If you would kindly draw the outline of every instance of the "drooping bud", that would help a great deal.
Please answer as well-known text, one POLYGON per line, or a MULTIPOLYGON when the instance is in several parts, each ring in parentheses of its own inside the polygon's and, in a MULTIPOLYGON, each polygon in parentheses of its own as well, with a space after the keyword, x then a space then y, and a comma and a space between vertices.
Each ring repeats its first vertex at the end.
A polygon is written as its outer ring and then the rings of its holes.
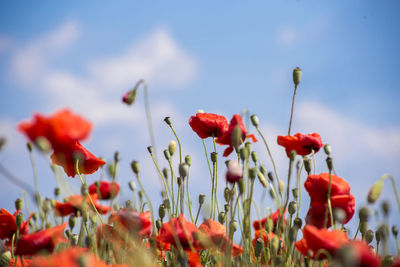
POLYGON ((367 243, 368 244, 372 242, 374 237, 374 232, 370 229, 366 231, 364 235, 364 238, 367 243))
POLYGON ((135 101, 137 94, 137 88, 133 88, 135 89, 131 90, 124 94, 123 99, 122 97, 122 102, 123 102, 128 105, 131 105, 135 101))
POLYGON ((293 222, 294 226, 298 227, 300 229, 302 226, 302 219, 298 217, 296 218, 295 218, 293 222))
POLYGON ((391 231, 392 229, 392 234, 395 236, 393 237, 397 237, 398 233, 398 229, 397 226, 393 225, 391 231))
POLYGON ((185 162, 190 168, 191 164, 191 156, 189 155, 188 154, 185 158, 185 162))
POLYGON ((257 176, 259 181, 265 189, 266 188, 268 187, 268 184, 264 176, 261 172, 257 172, 257 176))
POLYGON ((367 199, 369 203, 375 203, 378 199, 379 198, 381 193, 383 189, 384 183, 383 185, 383 180, 380 179, 380 180, 373 185, 370 190, 368 194, 368 195, 367 199))
POLYGON ((256 242, 255 249, 254 248, 254 253, 256 257, 257 258, 261 256, 261 254, 263 246, 263 242, 261 238, 258 238, 256 242))
POLYGON ((312 167, 311 159, 304 157, 303 162, 304 162, 304 166, 307 173, 309 174, 311 173, 312 167))
POLYGON ((259 120, 257 116, 258 115, 253 114, 250 118, 251 118, 251 123, 252 121, 253 126, 257 128, 259 124, 259 120))
POLYGON ((293 71, 293 81, 296 86, 300 83, 302 74, 302 70, 298 67, 296 67, 293 71))
POLYGON ((128 184, 129 187, 132 192, 134 192, 136 188, 136 185, 134 181, 130 181, 128 184))
POLYGON ((333 169, 333 161, 331 157, 329 155, 326 160, 327 165, 328 169, 328 170, 332 171, 333 169))
POLYGON ((137 175, 139 174, 140 170, 140 166, 138 162, 139 161, 132 161, 131 164, 132 171, 137 175))
POLYGON ((272 181, 273 183, 274 177, 272 172, 268 172, 268 174, 267 175, 271 183, 272 181))
POLYGON ((242 172, 242 168, 241 168, 239 163, 235 160, 231 160, 228 166, 228 169, 226 174, 226 178, 227 182, 232 183, 234 183, 242 179, 243 174, 242 172))
POLYGON ((176 150, 177 144, 174 140, 171 140, 169 143, 168 148, 170 155, 173 156, 176 150))
POLYGON ((211 151, 210 156, 212 163, 216 163, 217 162, 218 154, 217 152, 212 152, 211 151))
POLYGON ((205 197, 207 197, 203 194, 199 194, 199 200, 198 198, 199 205, 202 205, 205 201, 205 197))
POLYGON ((221 211, 218 215, 218 219, 219 223, 224 224, 226 219, 226 217, 225 212, 221 211))
POLYGON ((243 161, 247 160, 249 156, 249 152, 247 148, 245 147, 241 147, 239 151, 240 159, 243 161))
POLYGON ((162 203, 159 207, 159 210, 158 211, 160 219, 163 220, 164 216, 165 218, 166 211, 165 207, 162 203))
POLYGON ((172 124, 171 121, 170 117, 165 117, 164 120, 167 125, 171 125, 172 124))
POLYGON ((24 202, 22 198, 18 198, 17 200, 16 198, 15 205, 16 210, 22 210, 24 205, 24 202))
POLYGON ((71 215, 69 218, 68 222, 69 224, 70 229, 73 230, 74 227, 76 223, 76 219, 74 215, 71 215))
POLYGON ((169 161, 171 157, 171 155, 168 149, 165 149, 163 152, 166 160, 169 161))
POLYGON ((370 211, 368 207, 362 207, 359 211, 359 217, 360 221, 368 221, 368 219, 370 215, 370 211))
POLYGON ((325 154, 329 156, 331 153, 331 146, 329 144, 325 144, 327 145, 324 145, 324 152, 327 153, 325 154))
POLYGON ((238 126, 236 126, 232 132, 231 137, 231 143, 233 147, 234 147, 237 152, 239 148, 239 147, 242 143, 243 142, 242 137, 242 131, 240 127, 238 126))
POLYGON ((293 215, 296 211, 296 203, 295 201, 291 201, 288 206, 288 210, 289 214, 293 215))

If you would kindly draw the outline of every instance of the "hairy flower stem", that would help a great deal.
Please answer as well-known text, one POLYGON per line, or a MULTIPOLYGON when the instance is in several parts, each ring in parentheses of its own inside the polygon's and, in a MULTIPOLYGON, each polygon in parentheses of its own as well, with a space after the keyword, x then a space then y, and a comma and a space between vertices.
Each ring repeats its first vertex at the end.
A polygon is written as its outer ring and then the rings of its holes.
POLYGON ((329 211, 331 226, 333 226, 335 230, 336 228, 336 224, 334 224, 332 208, 331 203, 331 176, 332 172, 333 171, 329 170, 329 179, 328 188, 327 199, 327 203, 328 209, 326 209, 325 215, 324 228, 326 228, 328 219, 328 213, 329 211))
POLYGON ((301 193, 302 189, 301 184, 301 173, 304 165, 303 160, 300 168, 297 174, 297 184, 298 192, 297 203, 297 207, 296 218, 300 217, 299 216, 300 209, 301 205, 301 193))
POLYGON ((179 139, 172 125, 173 124, 169 124, 170 127, 174 134, 176 138, 178 143, 179 149, 180 160, 179 163, 182 164, 182 157, 181 144, 179 139))
POLYGON ((164 176, 161 171, 153 154, 154 153, 150 153, 151 157, 156 168, 160 177, 161 177, 164 187, 165 190, 167 194, 167 198, 170 199, 170 195, 172 195, 172 194, 169 187, 167 182, 166 181, 164 176))
POLYGON ((196 225, 197 223, 200 212, 201 209, 203 204, 199 204, 199 205, 196 217, 195 222, 196 225))
POLYGON ((172 195, 171 193, 172 197, 172 211, 174 211, 175 203, 175 197, 174 188, 174 184, 176 180, 175 178, 175 174, 173 168, 171 159, 169 160, 168 161, 171 173, 171 183, 172 195))
POLYGON ((396 201, 398 206, 398 208, 400 213, 400 202, 399 193, 398 193, 394 178, 393 179, 392 175, 388 174, 384 174, 380 179, 386 180, 384 179, 390 179, 390 180, 392 184, 393 189, 395 196, 396 201))
POLYGON ((143 186, 141 182, 141 180, 138 173, 136 174, 135 172, 136 178, 137 180, 140 188, 147 200, 150 211, 152 224, 152 230, 155 234, 156 233, 156 229, 155 225, 154 214, 153 208, 151 200, 148 195, 143 186))
MULTIPOLYGON (((218 156, 215 162, 215 178, 214 182, 215 182, 214 188, 215 186, 214 193, 214 204, 215 204, 217 208, 217 212, 219 213, 219 205, 217 195, 218 176, 218 156)), ((213 135, 213 140, 214 152, 217 153, 216 142, 215 143, 215 138, 213 135)))
POLYGON ((189 174, 186 179, 187 179, 186 185, 187 197, 188 200, 187 203, 189 211, 189 212, 192 222, 194 222, 193 213, 192 215, 192 210, 191 205, 192 207, 192 202, 190 198, 189 185, 189 174))
POLYGON ((280 235, 280 233, 279 229, 281 224, 281 220, 283 216, 285 211, 288 204, 289 198, 291 175, 292 171, 293 161, 291 158, 289 161, 288 176, 286 188, 286 192, 285 201, 283 206, 280 210, 279 213, 279 217, 277 222, 278 227, 277 225, 278 232, 277 230, 278 235, 280 235))
POLYGON ((294 108, 295 102, 295 98, 298 86, 296 83, 294 90, 292 100, 291 111, 288 130, 288 135, 290 135, 291 131, 292 122, 293 118, 294 108))
POLYGON ((32 167, 32 169, 34 177, 35 190, 36 194, 40 194, 38 184, 38 180, 36 164, 35 164, 32 150, 30 148, 29 150, 29 154, 32 167))
POLYGON ((312 149, 311 148, 313 160, 313 173, 315 176, 316 172, 316 164, 315 151, 312 149))

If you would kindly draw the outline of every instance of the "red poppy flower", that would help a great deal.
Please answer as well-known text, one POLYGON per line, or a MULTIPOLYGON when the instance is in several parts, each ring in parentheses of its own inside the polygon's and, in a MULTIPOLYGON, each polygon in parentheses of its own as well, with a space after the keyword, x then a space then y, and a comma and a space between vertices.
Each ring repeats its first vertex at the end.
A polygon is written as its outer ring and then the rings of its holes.
POLYGON ((24 235, 20 238, 17 244, 15 255, 31 255, 41 250, 47 250, 50 252, 52 252, 56 244, 67 241, 63 235, 63 232, 67 224, 68 223, 64 223, 64 224, 56 226, 52 228, 46 229, 35 233, 24 235))
POLYGON ((226 178, 227 182, 232 183, 234 183, 240 180, 243 176, 242 169, 240 165, 236 160, 233 160, 229 162, 227 171, 226 176, 226 178))
POLYGON ((194 236, 198 230, 195 224, 188 221, 182 213, 177 217, 171 218, 170 221, 162 224, 158 238, 160 242, 167 243, 178 247, 178 244, 176 244, 175 239, 176 238, 185 250, 190 250, 190 245, 188 244, 196 245, 194 236))
MULTIPOLYGON (((255 233, 254 238, 252 241, 253 248, 255 248, 257 241, 260 238, 263 242, 263 247, 265 248, 269 248, 272 240, 275 236, 278 236, 275 233, 271 232, 268 233, 266 230, 262 229, 260 230, 256 230, 255 233)), ((284 251, 286 251, 286 247, 281 238, 278 239, 280 240, 282 245, 281 249, 284 251)), ((254 250, 252 250, 252 258, 255 263, 256 261, 256 259, 254 254, 254 250)), ((265 264, 264 260, 264 256, 265 255, 261 254, 261 263, 265 264)), ((270 259, 269 264, 271 264, 271 260, 270 259)))
POLYGON ((188 259, 188 263, 190 267, 203 267, 203 265, 201 263, 201 258, 198 252, 192 252, 188 251, 187 253, 188 259))
MULTIPOLYGON (((327 197, 329 182, 329 173, 323 173, 316 175, 309 175, 306 180, 304 184, 305 188, 309 194, 311 199, 317 201, 326 201, 327 197)), ((331 196, 340 195, 346 195, 350 193, 350 187, 348 183, 342 178, 332 174, 331 177, 331 196)))
POLYGON ((36 113, 32 122, 23 122, 19 124, 18 129, 22 132, 33 142, 39 137, 45 137, 51 144, 54 150, 58 147, 58 144, 63 144, 71 142, 83 140, 87 138, 92 127, 88 121, 78 115, 74 114, 69 109, 64 109, 48 117, 36 113))
POLYGON ((11 258, 9 262, 9 267, 31 267, 32 265, 32 259, 24 258, 11 258), (24 262, 22 263, 21 264, 21 259, 24 262))
POLYGON ((250 134, 248 134, 245 128, 242 118, 239 114, 235 114, 232 118, 229 124, 228 130, 223 133, 216 141, 218 144, 223 145, 228 145, 228 148, 225 149, 223 156, 225 157, 229 155, 233 150, 233 147, 231 143, 231 135, 236 126, 239 126, 242 132, 242 138, 243 142, 246 138, 251 138, 253 142, 257 142, 257 140, 254 135, 250 134))
POLYGON ((118 193, 120 189, 120 187, 118 183, 114 182, 111 183, 106 181, 100 181, 99 187, 98 189, 96 183, 91 184, 88 189, 90 194, 95 194, 96 192, 99 198, 100 199, 107 200, 115 197, 118 193))
MULTIPOLYGON (((269 216, 260 220, 256 220, 253 222, 253 226, 255 230, 265 229, 264 228, 269 218, 272 219, 274 226, 274 231, 273 229, 274 233, 278 222, 278 220, 280 211, 279 209, 273 213, 269 216)), ((283 218, 283 223, 285 224, 287 219, 283 218)), ((285 217, 286 209, 283 214, 283 216, 284 218, 285 217)))
MULTIPOLYGON (((73 214, 76 216, 78 211, 82 209, 86 209, 89 207, 93 210, 93 206, 88 196, 86 199, 86 203, 85 205, 85 200, 83 196, 81 195, 72 195, 68 197, 66 202, 62 203, 60 202, 56 202, 55 208, 55 212, 57 216, 67 216, 73 214)), ((100 214, 104 214, 108 213, 111 209, 110 207, 102 205, 97 202, 97 194, 91 194, 91 197, 94 204, 97 210, 100 214)))
MULTIPOLYGON (((369 245, 362 241, 352 241, 351 243, 347 245, 346 250, 351 250, 353 254, 353 259, 352 266, 357 267, 379 267, 381 262, 380 258, 376 255, 372 248, 369 245)), ((392 265, 390 266, 394 266, 396 265, 392 265)))
MULTIPOLYGON (((342 209, 345 213, 345 220, 341 223, 345 224, 350 221, 354 214, 355 210, 355 197, 351 194, 346 195, 337 195, 331 197, 331 201, 332 211, 338 208, 342 209)), ((325 221, 325 212, 328 207, 326 201, 315 201, 311 200, 310 207, 306 219, 306 223, 313 225, 319 228, 324 227, 325 221)), ((328 212, 327 223, 326 227, 331 227, 330 215, 329 210, 328 212)))
POLYGON ((63 167, 65 172, 68 176, 73 177, 77 174, 76 169, 76 159, 79 159, 79 163, 78 167, 81 174, 91 174, 98 170, 97 169, 105 164, 105 161, 100 159, 95 156, 85 148, 77 141, 69 144, 55 150, 51 157, 53 163, 59 165, 63 167))
POLYGON ((344 245, 349 243, 349 240, 345 233, 339 230, 333 230, 331 231, 327 229, 319 229, 311 225, 306 225, 303 229, 303 238, 299 241, 295 242, 295 246, 303 255, 307 256, 310 249, 312 252, 312 258, 324 259, 326 257, 321 251, 317 257, 317 255, 319 250, 323 249, 332 255, 338 249, 344 245))
POLYGON ((210 137, 221 137, 228 129, 228 123, 225 117, 223 116, 211 113, 198 113, 194 116, 189 119, 189 124, 193 130, 197 133, 200 138, 204 139, 210 137))
POLYGON ((277 140, 278 144, 285 147, 286 151, 288 157, 290 157, 290 151, 295 150, 298 155, 304 156, 310 154, 314 149, 314 152, 318 152, 321 147, 323 146, 320 135, 318 133, 314 133, 305 135, 300 133, 296 133, 295 135, 291 136, 278 136, 277 140))
MULTIPOLYGON (((20 212, 21 211, 16 211, 13 215, 8 212, 7 210, 1 208, 0 213, 0 240, 4 239, 8 239, 8 241, 11 241, 12 237, 17 231, 16 217, 20 212)), ((28 220, 22 222, 20 226, 19 232, 19 236, 27 234, 29 231, 29 220, 31 219, 32 215, 32 213, 28 219, 28 220)))
POLYGON ((139 213, 132 209, 125 209, 118 210, 118 212, 114 213, 110 217, 109 222, 116 224, 117 227, 123 227, 124 230, 130 233, 136 233, 143 237, 150 237, 151 230, 152 226, 152 223, 150 219, 150 211, 139 213))

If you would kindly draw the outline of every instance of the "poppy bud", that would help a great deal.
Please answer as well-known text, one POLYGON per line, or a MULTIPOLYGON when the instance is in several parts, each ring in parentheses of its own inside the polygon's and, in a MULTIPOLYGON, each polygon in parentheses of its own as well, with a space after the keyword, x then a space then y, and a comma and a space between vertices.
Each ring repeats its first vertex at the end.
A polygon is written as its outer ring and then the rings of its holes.
POLYGON ((132 192, 134 192, 136 188, 136 185, 134 181, 130 181, 128 184, 129 187, 132 192))
POLYGON ((61 188, 57 187, 54 189, 54 193, 55 197, 58 197, 60 194, 60 189, 61 188))
POLYGON ((17 200, 16 198, 15 204, 16 210, 21 210, 23 209, 24 203, 22 198, 18 198, 17 200))
POLYGON ((383 180, 380 180, 374 184, 371 188, 368 194, 368 198, 367 199, 370 204, 376 202, 376 201, 380 196, 381 193, 383 189, 383 180))
POLYGON ((242 169, 237 161, 233 160, 231 161, 230 161, 226 175, 226 178, 227 182, 232 183, 234 183, 242 179, 242 169))
POLYGON ((380 242, 381 239, 380 232, 376 231, 375 234, 375 238, 377 242, 380 242))
POLYGON ((164 120, 165 121, 167 125, 171 125, 171 121, 170 117, 165 117, 164 120))
POLYGON ((256 241, 255 249, 254 251, 255 255, 257 258, 260 257, 262 251, 263 245, 263 241, 260 239, 262 238, 258 238, 256 241))
POLYGON ((164 177, 166 178, 164 179, 168 179, 169 177, 169 170, 167 168, 163 168, 162 172, 164 177))
POLYGON ((283 181, 281 180, 280 179, 278 183, 279 185, 279 193, 282 194, 284 190, 285 185, 283 181))
POLYGON ((273 254, 276 254, 278 252, 279 248, 279 240, 278 236, 275 235, 272 239, 271 242, 271 249, 273 254))
POLYGON ((177 143, 173 140, 172 139, 169 143, 168 148, 170 155, 173 156, 174 152, 175 154, 177 143))
POLYGON ((185 158, 185 162, 190 168, 191 164, 191 156, 189 155, 188 154, 185 158))
POLYGON ((254 163, 256 163, 258 161, 258 157, 256 152, 254 151, 251 152, 251 157, 254 163))
POLYGON ((245 143, 245 147, 248 151, 249 152, 250 152, 252 147, 252 143, 248 141, 246 142, 245 143))
POLYGON ((50 143, 47 138, 41 136, 35 139, 35 145, 41 152, 46 153, 50 152, 52 148, 50 143))
POLYGON ((71 215, 69 218, 68 222, 69 224, 70 229, 73 230, 74 227, 76 223, 76 219, 74 215, 71 215))
POLYGON ((35 221, 37 221, 38 217, 37 213, 33 213, 32 215, 32 219, 35 221))
POLYGON ((168 211, 171 207, 169 199, 164 199, 163 202, 164 207, 165 207, 168 211))
POLYGON ((370 229, 366 231, 364 235, 364 238, 367 243, 368 244, 372 242, 374 237, 374 232, 370 229))
POLYGON ((224 207, 225 214, 226 212, 227 214, 230 208, 230 205, 228 204, 225 204, 224 207))
POLYGON ((140 170, 140 166, 138 162, 137 161, 133 161, 132 160, 131 165, 132 170, 136 175, 139 174, 140 170))
MULTIPOLYGON (((10 266, 10 264, 9 264, 11 259, 11 255, 12 256, 10 251, 8 251, 4 252, 1 256, 0 261, 0 266, 10 266)), ((16 261, 18 260, 16 259, 15 259, 16 261)))
POLYGON ((211 152, 210 155, 211 161, 214 163, 218 162, 217 161, 218 155, 219 154, 215 152, 211 152))
POLYGON ((257 174, 257 169, 253 167, 254 168, 249 168, 249 178, 253 180, 254 179, 256 178, 257 174))
POLYGON ((154 151, 153 147, 152 146, 148 146, 147 148, 148 152, 152 155, 154 151))
POLYGON ((326 160, 327 165, 328 169, 328 170, 332 171, 333 169, 333 162, 332 158, 328 156, 326 160))
POLYGON ((236 220, 232 220, 230 223, 230 225, 232 228, 233 232, 237 232, 236 231, 238 227, 238 224, 236 220))
POLYGON ((184 178, 188 176, 189 174, 189 165, 185 163, 183 163, 179 165, 179 173, 182 178, 184 178))
POLYGON ((393 256, 391 255, 385 255, 382 261, 381 266, 386 267, 392 266, 392 264, 394 260, 393 256))
POLYGON ((230 191, 228 187, 225 187, 224 192, 224 198, 226 202, 229 202, 230 200, 230 191))
POLYGON ((50 200, 46 198, 43 202, 42 205, 43 212, 47 214, 51 209, 51 202, 50 200))
POLYGON ((293 188, 292 191, 293 198, 297 199, 298 197, 298 191, 299 193, 298 188, 293 188))
POLYGON ((261 172, 257 172, 257 175, 258 179, 265 189, 266 188, 268 187, 268 184, 264 176, 261 172))
POLYGON ((137 95, 137 88, 133 88, 135 89, 129 91, 123 96, 122 101, 123 102, 127 104, 127 105, 131 105, 135 100, 137 95))
POLYGON ((386 201, 384 201, 381 205, 383 212, 384 216, 388 216, 390 212, 390 204, 386 201))
POLYGON ((241 179, 238 181, 239 195, 242 195, 244 193, 245 189, 245 183, 244 179, 241 179))
POLYGON ((138 193, 139 199, 142 199, 144 195, 143 191, 141 190, 139 190, 138 193))
POLYGON ((398 230, 397 226, 393 225, 392 228, 392 233, 396 238, 398 234, 398 230))
POLYGON ((205 195, 203 194, 199 194, 199 200, 198 198, 199 205, 202 205, 204 203, 205 199, 205 195))
POLYGON ((79 239, 77 234, 73 234, 70 239, 71 240, 71 244, 72 246, 76 246, 78 242, 78 238, 79 239))
POLYGON ((295 201, 291 201, 288 206, 288 210, 289 214, 293 215, 296 211, 296 203, 295 201))
POLYGON ((218 219, 219 223, 224 224, 226 219, 226 217, 225 212, 223 212, 221 211, 218 215, 218 219))
POLYGON ((243 147, 239 150, 240 159, 243 161, 247 160, 249 156, 249 152, 247 148, 243 147))
POLYGON ((69 238, 71 237, 72 233, 70 229, 67 229, 65 232, 66 237, 69 238))
POLYGON ((377 233, 379 233, 379 236, 381 240, 386 240, 389 234, 389 230, 387 225, 385 224, 381 224, 383 225, 380 225, 376 232, 377 233))
POLYGON ((116 162, 116 163, 120 161, 120 158, 119 153, 117 150, 114 154, 114 162, 116 162))
POLYGON ((307 174, 310 174, 312 169, 311 159, 304 157, 303 161, 304 163, 305 171, 306 169, 307 174))
POLYGON ((270 218, 268 218, 265 225, 265 228, 267 232, 272 232, 274 227, 274 223, 272 219, 270 218))
POLYGON ((269 191, 270 197, 273 199, 277 198, 276 197, 275 193, 272 187, 271 187, 269 191))
POLYGON ((327 153, 325 154, 329 156, 331 153, 331 146, 329 144, 325 144, 327 145, 324 145, 324 152, 327 153))
POLYGON ((27 148, 30 153, 31 151, 32 153, 33 147, 32 143, 28 142, 27 143, 27 148))
POLYGON ((359 211, 359 217, 360 221, 368 221, 369 215, 370 217, 370 212, 369 208, 365 207, 362 207, 359 211))
POLYGON ((156 226, 158 231, 160 231, 160 230, 162 226, 162 221, 158 219, 157 221, 156 219, 156 226))
POLYGON ((83 184, 81 187, 81 195, 83 196, 87 196, 88 194, 88 188, 87 184, 83 184))
POLYGON ((368 229, 368 222, 366 221, 361 221, 360 224, 360 231, 362 235, 364 235, 368 229))
POLYGON ((293 81, 296 86, 300 83, 302 74, 302 70, 298 67, 296 67, 293 71, 293 81))
POLYGON ((166 211, 165 207, 162 203, 159 207, 159 211, 158 209, 160 219, 163 220, 164 216, 165 218, 166 211))
POLYGON ((258 119, 257 115, 254 114, 250 116, 251 120, 251 121, 254 127, 258 127, 259 123, 259 119, 258 119))
POLYGON ((18 229, 20 227, 22 223, 24 218, 23 219, 23 215, 22 213, 18 213, 16 216, 16 225, 18 229))
POLYGON ((107 170, 109 175, 112 177, 115 177, 116 173, 116 165, 113 163, 109 163, 108 166, 107 170))
POLYGON ((268 172, 268 174, 267 175, 270 181, 273 182, 274 178, 273 173, 272 172, 268 172))
POLYGON ((291 150, 290 153, 290 160, 293 161, 294 161, 297 154, 295 150, 291 150))
POLYGON ((131 208, 132 206, 132 201, 130 200, 126 200, 125 203, 125 207, 127 208, 131 208))
POLYGON ((242 137, 242 131, 240 127, 238 126, 236 126, 233 130, 231 134, 231 143, 233 147, 234 147, 237 152, 239 148, 239 147, 242 143, 243 142, 242 137))
POLYGON ((298 227, 300 229, 302 226, 302 219, 298 217, 296 218, 295 218, 293 222, 294 226, 298 227))
POLYGON ((171 157, 171 155, 168 149, 164 150, 163 152, 166 160, 169 161, 171 157))
POLYGON ((335 220, 336 221, 340 223, 340 224, 344 223, 344 222, 346 219, 346 214, 344 210, 340 208, 335 208, 333 211, 333 216, 335 220))

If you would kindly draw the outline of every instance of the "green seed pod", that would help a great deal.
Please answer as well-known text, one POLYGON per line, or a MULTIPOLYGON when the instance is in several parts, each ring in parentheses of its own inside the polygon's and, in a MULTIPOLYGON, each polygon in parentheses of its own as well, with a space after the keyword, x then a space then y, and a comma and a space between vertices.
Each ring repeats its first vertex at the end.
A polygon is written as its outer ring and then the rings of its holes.
POLYGON ((224 224, 226 219, 226 217, 225 212, 223 212, 221 211, 218 215, 218 219, 219 223, 224 224))
POLYGON ((83 196, 87 196, 88 194, 88 188, 87 184, 82 184, 81 189, 81 195, 83 196))
POLYGON ((140 170, 140 166, 138 162, 137 161, 133 161, 132 160, 131 165, 132 170, 136 175, 139 174, 140 170))
POLYGON ((248 151, 250 153, 252 149, 251 150, 252 146, 252 143, 248 141, 246 142, 245 143, 245 147, 248 151))
POLYGON ((360 224, 360 233, 361 231, 362 235, 366 235, 365 234, 368 229, 368 222, 366 221, 361 221, 360 224))
POLYGON ((382 261, 381 266, 383 267, 387 267, 392 266, 392 264, 394 260, 393 256, 391 255, 385 255, 382 261))
POLYGON ((261 254, 263 247, 263 242, 261 238, 258 238, 256 242, 255 248, 254 251, 256 258, 257 258, 261 256, 261 254))
POLYGON ((199 205, 202 205, 205 201, 205 197, 207 197, 203 194, 199 194, 199 200, 198 198, 199 205))
POLYGON ((189 174, 189 165, 185 163, 183 163, 179 165, 179 173, 182 178, 184 178, 188 176, 189 174))
POLYGON ((214 163, 216 163, 218 158, 218 153, 216 152, 211 152, 210 155, 211 161, 214 163))
POLYGON ((69 226, 72 231, 76 223, 76 219, 74 215, 71 215, 69 218, 69 226))
POLYGON ((372 242, 374 237, 374 232, 370 229, 366 231, 364 235, 364 238, 367 243, 368 244, 372 242))
POLYGON ((296 67, 293 71, 293 81, 296 87, 299 83, 300 83, 302 74, 302 70, 298 67, 296 67))
POLYGON ((325 144, 327 145, 324 145, 324 152, 327 153, 325 154, 329 156, 331 153, 331 146, 329 144, 325 144))
POLYGON ((393 225, 392 228, 392 234, 395 235, 393 236, 397 238, 398 233, 398 229, 397 226, 393 225))
POLYGON ((384 216, 387 217, 389 215, 390 211, 390 203, 387 202, 387 201, 383 201, 385 202, 382 202, 381 206, 384 216))
POLYGON ((249 150, 245 147, 241 147, 239 151, 240 159, 243 161, 247 160, 249 156, 249 150))
POLYGON ((296 199, 298 198, 298 192, 299 192, 298 188, 293 188, 292 191, 293 198, 296 199))
POLYGON ((291 150, 290 153, 290 160, 293 161, 294 161, 297 154, 298 153, 294 150, 291 150))
POLYGON ((294 226, 296 226, 299 230, 302 226, 302 219, 298 217, 296 218, 295 218, 293 222, 294 226))
POLYGON ((233 232, 237 232, 236 231, 238 227, 238 224, 236 220, 232 220, 230 223, 230 225, 232 228, 233 232))
POLYGON ((238 181, 239 195, 242 195, 244 193, 245 189, 245 183, 244 179, 241 179, 238 181))
POLYGON ((295 201, 291 201, 288 206, 288 210, 289 214, 293 215, 296 211, 296 203, 295 201))
POLYGON ((70 239, 71 244, 72 246, 76 246, 78 244, 78 240, 79 238, 77 234, 72 234, 71 238, 70 239))
POLYGON ((224 207, 225 214, 226 212, 227 214, 230 208, 230 205, 228 204, 225 204, 224 207))
POLYGON ((242 143, 243 142, 242 137, 242 131, 240 127, 238 126, 236 126, 232 132, 231 137, 231 143, 233 147, 234 147, 237 152, 239 148, 239 147, 242 143))
POLYGON ((71 237, 72 233, 70 229, 67 229, 65 232, 66 237, 69 239, 71 237))
POLYGON ((226 202, 229 202, 230 200, 230 191, 228 187, 225 187, 224 192, 224 198, 226 202))
POLYGON ((272 253, 275 254, 278 252, 279 248, 279 240, 278 236, 275 235, 272 239, 271 242, 270 246, 271 246, 272 253))
POLYGON ((359 217, 360 221, 368 221, 370 215, 370 211, 368 207, 362 207, 359 211, 359 217))
POLYGON ((380 180, 373 185, 370 190, 368 194, 368 195, 367 199, 370 204, 376 202, 380 196, 381 193, 383 189, 383 180, 380 179, 380 180))
POLYGON ((27 148, 30 153, 31 151, 32 153, 33 147, 32 143, 28 142, 27 143, 27 148))
POLYGON ((158 231, 160 231, 160 230, 162 226, 162 221, 158 219, 157 221, 156 219, 156 226, 158 231))
POLYGON ((189 155, 188 154, 185 158, 185 162, 190 168, 191 164, 191 156, 189 155))
POLYGON ((164 177, 166 177, 164 178, 168 180, 169 178, 169 170, 167 168, 163 168, 162 172, 164 177))
POLYGON ((162 221, 165 216, 166 212, 165 205, 161 204, 159 207, 159 211, 158 209, 160 219, 161 219, 162 221))
POLYGON ((148 146, 147 148, 148 152, 152 155, 154 151, 153 147, 152 146, 148 146))
POLYGON ((282 196, 282 194, 284 190, 285 185, 283 181, 281 180, 280 179, 278 183, 279 185, 279 192, 282 196))
POLYGON ((270 218, 268 218, 266 222, 265 227, 266 231, 269 233, 273 231, 274 225, 273 220, 270 218))
POLYGON ((249 168, 249 178, 253 180, 254 179, 256 178, 257 174, 257 170, 254 166, 253 168, 249 168))
POLYGON ((386 240, 389 234, 389 230, 387 225, 385 224, 381 224, 383 225, 380 225, 376 232, 379 232, 380 239, 382 240, 386 240))
POLYGON ((333 211, 333 216, 336 222, 341 223, 341 224, 344 223, 344 222, 346 218, 346 214, 344 210, 340 208, 335 208, 333 211))
POLYGON ((164 207, 168 210, 172 208, 171 207, 169 199, 164 199, 163 202, 164 207))
POLYGON ((126 200, 125 203, 125 207, 128 208, 132 208, 132 204, 131 200, 126 200))
POLYGON ((130 181, 128 184, 129 187, 132 192, 134 192, 136 188, 136 185, 134 181, 130 181))
POLYGON ((303 161, 306 172, 309 174, 311 173, 312 167, 311 159, 304 157, 303 161))
MULTIPOLYGON (((257 172, 257 177, 259 181, 265 189, 266 188, 268 187, 268 184, 264 176, 261 172, 257 172)), ((257 170, 256 167, 255 170, 257 170)))
POLYGON ((164 120, 167 125, 171 125, 172 124, 171 121, 170 117, 165 117, 164 120))
POLYGON ((22 198, 18 198, 17 200, 16 198, 15 205, 16 210, 22 210, 24 206, 24 202, 22 198))
POLYGON ((169 161, 171 157, 171 155, 168 149, 165 149, 164 152, 163 150, 164 156, 167 161, 169 161))
POLYGON ((250 116, 251 120, 251 121, 254 127, 258 127, 259 123, 259 121, 258 117, 254 114, 250 116))
POLYGON ((326 160, 327 165, 328 169, 328 170, 332 171, 333 169, 333 161, 331 157, 329 155, 326 160))
POLYGON ((169 143, 168 148, 170 155, 173 156, 176 150, 177 144, 174 140, 171 140, 169 143))
POLYGON ((1 256, 0 261, 0 266, 3 267, 10 266, 11 256, 12 258, 12 256, 10 251, 8 251, 4 252, 1 256))
POLYGON ((275 193, 272 187, 271 187, 269 191, 270 197, 273 199, 277 198, 276 197, 275 193))
POLYGON ((55 197, 58 197, 60 194, 60 189, 61 188, 57 187, 54 189, 54 193, 55 197))
POLYGON ((16 225, 18 229, 21 225, 24 219, 23 215, 22 213, 18 213, 16 216, 16 225))

